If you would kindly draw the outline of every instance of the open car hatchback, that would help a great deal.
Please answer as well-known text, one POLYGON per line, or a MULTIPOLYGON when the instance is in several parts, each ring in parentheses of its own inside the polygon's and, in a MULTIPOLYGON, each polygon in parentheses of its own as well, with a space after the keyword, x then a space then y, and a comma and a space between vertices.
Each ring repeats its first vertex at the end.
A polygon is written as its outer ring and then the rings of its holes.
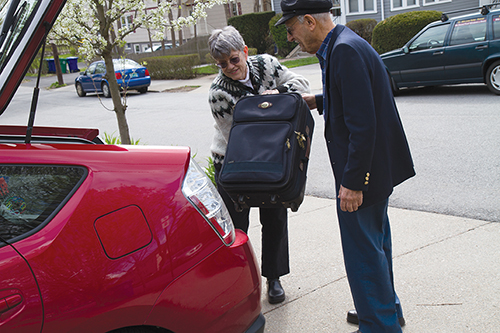
MULTIPOLYGON (((26 126, 0 125, 0 332, 174 332, 264 332, 265 320, 261 313, 261 279, 257 261, 247 235, 234 227, 223 201, 202 168, 191 158, 189 147, 131 146, 105 145, 99 138, 97 129, 44 127, 31 126, 34 118, 30 117, 26 126)), ((47 29, 53 24, 65 2, 61 0, 11 0, 0 3, 2 30, 0 41, 0 113, 17 111, 6 108, 43 42, 47 29)))

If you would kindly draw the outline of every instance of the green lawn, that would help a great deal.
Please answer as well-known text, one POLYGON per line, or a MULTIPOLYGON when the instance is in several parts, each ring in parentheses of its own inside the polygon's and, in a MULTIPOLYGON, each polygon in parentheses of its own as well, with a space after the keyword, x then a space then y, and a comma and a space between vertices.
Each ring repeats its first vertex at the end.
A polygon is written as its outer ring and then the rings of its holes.
MULTIPOLYGON (((284 64, 287 68, 291 68, 308 65, 310 64, 314 64, 319 62, 316 56, 311 56, 309 57, 290 60, 280 60, 282 64, 284 64)), ((206 66, 202 66, 195 69, 196 74, 199 75, 209 75, 218 73, 219 69, 216 65, 208 65, 206 66)))

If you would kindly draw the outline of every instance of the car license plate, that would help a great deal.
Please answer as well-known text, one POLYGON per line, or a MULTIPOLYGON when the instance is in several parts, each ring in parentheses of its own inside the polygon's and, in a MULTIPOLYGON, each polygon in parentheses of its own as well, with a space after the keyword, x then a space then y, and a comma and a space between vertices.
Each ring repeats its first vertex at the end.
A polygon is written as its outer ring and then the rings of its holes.
POLYGON ((134 72, 133 73, 132 72, 130 76, 131 78, 135 78, 139 77, 138 73, 134 72))

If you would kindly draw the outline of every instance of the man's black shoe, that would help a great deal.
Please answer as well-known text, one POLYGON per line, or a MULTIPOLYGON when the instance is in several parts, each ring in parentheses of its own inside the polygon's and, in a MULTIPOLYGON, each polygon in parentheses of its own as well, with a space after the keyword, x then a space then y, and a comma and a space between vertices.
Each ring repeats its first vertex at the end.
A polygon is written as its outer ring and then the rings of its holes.
POLYGON ((275 304, 283 302, 285 299, 285 293, 278 278, 274 278, 276 279, 269 279, 267 280, 268 290, 268 302, 271 304, 275 304))
MULTIPOLYGON (((349 310, 347 314, 347 322, 357 325, 359 325, 359 319, 356 310, 349 310)), ((405 326, 405 320, 403 317, 399 317, 398 319, 401 327, 405 326)))

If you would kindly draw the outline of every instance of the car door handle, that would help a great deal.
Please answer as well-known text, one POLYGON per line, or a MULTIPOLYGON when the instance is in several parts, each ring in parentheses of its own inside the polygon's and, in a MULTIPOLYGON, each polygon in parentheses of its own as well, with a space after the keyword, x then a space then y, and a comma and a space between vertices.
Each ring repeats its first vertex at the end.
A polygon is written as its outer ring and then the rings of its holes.
POLYGON ((22 296, 18 294, 16 294, 3 298, 0 299, 0 313, 2 313, 7 311, 15 307, 20 304, 21 304, 22 300, 22 296))
POLYGON ((480 45, 475 48, 477 50, 483 49, 487 49, 488 47, 488 45, 480 45))
POLYGON ((444 54, 444 51, 437 51, 432 54, 434 55, 440 55, 444 54))

